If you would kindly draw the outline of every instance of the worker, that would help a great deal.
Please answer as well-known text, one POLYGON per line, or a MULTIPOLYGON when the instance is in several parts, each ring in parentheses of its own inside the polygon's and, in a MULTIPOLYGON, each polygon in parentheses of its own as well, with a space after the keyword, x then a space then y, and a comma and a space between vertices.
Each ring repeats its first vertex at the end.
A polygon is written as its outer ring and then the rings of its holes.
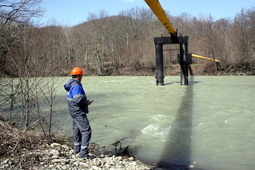
POLYGON ((89 113, 88 105, 89 105, 94 101, 92 100, 87 100, 86 94, 82 86, 81 81, 83 76, 83 72, 81 68, 77 67, 76 67, 72 69, 71 73, 72 79, 69 80, 64 86, 64 87, 67 92, 67 98, 70 116, 72 117, 73 127, 74 150, 74 153, 77 154, 79 153, 79 157, 82 158, 90 158, 88 152, 89 143, 91 138, 91 128, 86 114, 89 113))

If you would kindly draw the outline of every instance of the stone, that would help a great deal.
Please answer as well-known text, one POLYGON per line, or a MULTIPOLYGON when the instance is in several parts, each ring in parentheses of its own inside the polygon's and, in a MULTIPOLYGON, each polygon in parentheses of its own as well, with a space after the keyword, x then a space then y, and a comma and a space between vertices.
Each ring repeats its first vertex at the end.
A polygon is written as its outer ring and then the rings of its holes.
POLYGON ((55 163, 66 163, 69 162, 65 159, 54 159, 50 162, 55 163))
POLYGON ((132 157, 129 158, 130 161, 134 161, 134 158, 132 157))
POLYGON ((59 146, 61 145, 58 143, 52 143, 50 146, 54 148, 54 147, 59 146))
POLYGON ((117 158, 118 161, 121 161, 122 159, 121 155, 120 157, 119 155, 117 158))
MULTIPOLYGON (((128 158, 120 156, 114 156, 101 154, 98 156, 91 154, 89 155, 95 158, 91 160, 89 159, 78 158, 79 154, 74 154, 71 148, 65 145, 61 145, 57 143, 52 143, 49 147, 45 147, 42 149, 35 150, 27 153, 22 156, 32 155, 36 154, 40 162, 36 165, 32 165, 31 168, 39 170, 50 169, 63 169, 61 170, 70 169, 76 170, 83 169, 90 169, 92 170, 109 169, 119 170, 124 169, 142 169, 140 170, 152 169, 146 165, 138 161, 133 157, 128 158)), ((0 162, 0 169, 15 169, 13 159, 5 159, 0 162)), ((196 163, 195 161, 190 164, 193 165, 196 163)), ((15 167, 21 169, 23 167, 15 167)), ((192 166, 189 167, 192 168, 192 166)))
POLYGON ((50 150, 49 154, 52 155, 57 155, 58 156, 59 155, 59 151, 55 149, 51 149, 53 150, 50 150))
POLYGON ((69 147, 65 145, 61 145, 61 147, 67 151, 71 149, 69 147))
POLYGON ((61 169, 65 170, 69 168, 66 166, 61 166, 61 169))

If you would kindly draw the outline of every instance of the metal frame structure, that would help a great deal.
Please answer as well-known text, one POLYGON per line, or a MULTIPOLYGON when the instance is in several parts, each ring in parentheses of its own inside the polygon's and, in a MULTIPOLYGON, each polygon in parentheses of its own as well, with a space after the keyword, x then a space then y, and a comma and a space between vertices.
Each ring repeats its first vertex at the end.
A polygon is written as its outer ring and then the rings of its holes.
POLYGON ((190 65, 192 61, 191 57, 201 58, 199 59, 204 59, 216 62, 220 62, 219 60, 213 59, 207 57, 203 57, 198 55, 188 53, 188 36, 178 36, 177 32, 174 28, 172 24, 165 13, 158 0, 145 0, 145 1, 157 17, 162 24, 167 30, 170 35, 170 37, 154 37, 154 41, 156 54, 156 84, 159 85, 164 85, 164 68, 163 49, 163 45, 166 44, 179 44, 180 48, 180 54, 178 54, 178 60, 180 65, 181 71, 181 85, 188 85, 188 73, 189 71, 192 76, 193 74, 192 70, 190 66, 190 65))
POLYGON ((174 28, 172 24, 165 13, 158 0, 145 0, 145 1, 157 17, 167 30, 170 35, 170 37, 155 37, 154 40, 156 55, 156 84, 159 85, 164 85, 164 68, 163 49, 163 45, 166 44, 179 44, 180 48, 180 53, 178 56, 179 63, 181 68, 181 85, 188 85, 188 70, 190 62, 188 62, 188 37, 177 36, 177 32, 174 28))
MULTIPOLYGON (((188 36, 183 36, 185 37, 180 36, 174 37, 155 37, 154 40, 156 55, 156 85, 164 85, 164 68, 163 49, 163 45, 166 44, 179 44, 180 48, 180 53, 178 56, 178 60, 180 65, 181 71, 181 85, 188 85, 188 72, 190 68, 191 60, 191 56, 192 55, 188 54, 188 36)), ((191 73, 193 72, 190 69, 191 73)))

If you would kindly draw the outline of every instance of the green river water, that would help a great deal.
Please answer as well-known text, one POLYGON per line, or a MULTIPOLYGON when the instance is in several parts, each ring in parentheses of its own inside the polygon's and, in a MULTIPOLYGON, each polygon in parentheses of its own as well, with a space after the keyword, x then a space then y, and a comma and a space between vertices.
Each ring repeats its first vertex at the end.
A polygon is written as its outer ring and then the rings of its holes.
MULTIPOLYGON (((251 76, 193 76, 189 82, 189 86, 180 86, 180 76, 169 76, 165 77, 165 86, 156 86, 154 76, 144 76, 102 77, 91 77, 83 77, 82 83, 89 99, 94 99, 94 103, 90 107, 89 117, 92 129, 92 141, 100 145, 110 145, 120 139, 122 139, 122 146, 129 145, 131 150, 139 159, 156 164, 194 165, 194 167, 209 170, 241 170, 239 169, 251 170, 255 168, 255 123, 252 122, 255 120, 255 77, 251 76)), ((57 129, 65 133, 72 135, 72 127, 65 96, 66 94, 61 84, 59 88, 59 102, 56 109, 60 116, 54 119, 58 125, 57 129)), ((69 77, 59 79, 65 84, 69 79, 69 77)))

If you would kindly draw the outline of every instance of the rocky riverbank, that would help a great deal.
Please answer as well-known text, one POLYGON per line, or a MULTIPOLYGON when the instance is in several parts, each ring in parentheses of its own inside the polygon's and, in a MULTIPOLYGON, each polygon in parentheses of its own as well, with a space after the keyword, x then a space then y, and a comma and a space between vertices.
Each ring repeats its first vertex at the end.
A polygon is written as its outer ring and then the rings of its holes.
POLYGON ((91 154, 92 159, 84 159, 78 158, 78 155, 74 154, 71 148, 66 145, 62 145, 58 143, 52 143, 51 145, 47 145, 38 146, 38 148, 31 150, 26 150, 26 148, 23 148, 21 153, 17 156, 13 155, 7 158, 0 158, 0 169, 38 169, 36 170, 52 169, 59 170, 72 169, 76 170, 81 169, 94 169, 92 170, 103 169, 107 170, 110 169, 128 169, 141 170, 152 169, 152 167, 143 163, 138 160, 136 160, 132 157, 119 156, 111 155, 106 155, 102 154, 98 156, 91 154))
POLYGON ((83 159, 79 158, 77 154, 74 154, 72 148, 69 146, 65 145, 63 139, 59 138, 52 139, 36 133, 32 130, 27 129, 24 131, 19 130, 13 127, 3 120, 0 120, 0 170, 32 169, 41 170, 47 169, 50 170, 61 170, 70 169, 74 170, 85 169, 101 169, 105 170, 114 169, 140 169, 138 170, 154 169, 154 168, 141 162, 130 155, 125 155, 117 156, 114 154, 107 154, 104 152, 97 151, 96 147, 93 148, 93 143, 90 149, 92 159, 83 159), (52 143, 48 141, 55 141, 52 143))

